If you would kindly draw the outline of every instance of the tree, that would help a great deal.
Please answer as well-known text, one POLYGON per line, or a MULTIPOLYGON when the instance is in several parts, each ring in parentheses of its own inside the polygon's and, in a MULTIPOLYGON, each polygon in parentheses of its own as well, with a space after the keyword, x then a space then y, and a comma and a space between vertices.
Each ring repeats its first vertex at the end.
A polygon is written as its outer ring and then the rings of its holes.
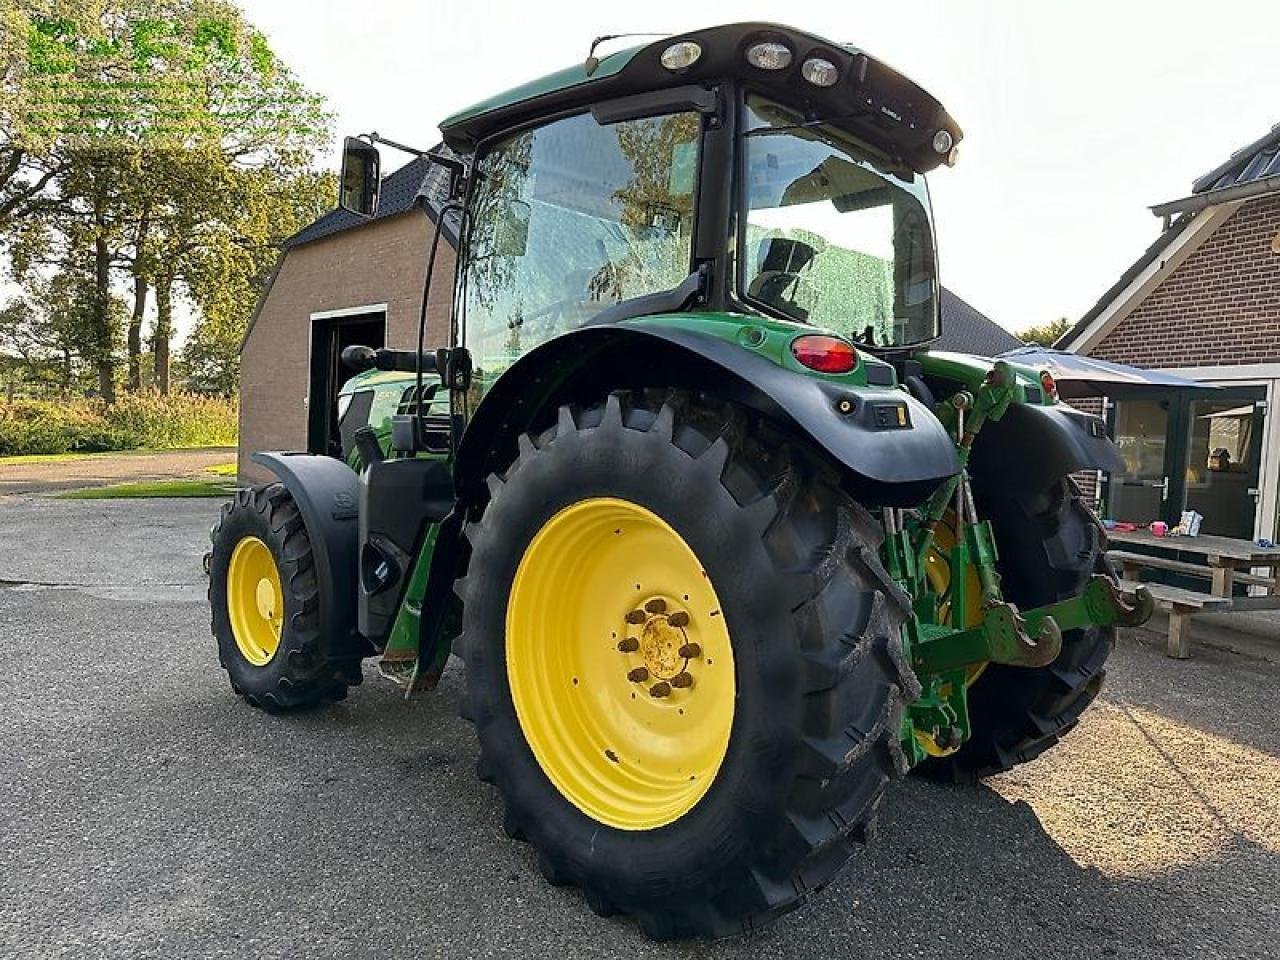
MULTIPOLYGON (((240 344, 257 301, 275 267, 280 243, 331 208, 338 184, 333 173, 300 172, 286 179, 264 170, 237 171, 228 183, 226 197, 240 214, 228 223, 232 227, 183 252, 181 262, 187 292, 201 314, 184 350, 183 360, 193 388, 216 393, 233 393, 238 381, 240 344)), ((158 348, 165 341, 158 321, 156 339, 157 378, 162 364, 158 348)))
POLYGON ((1014 335, 1026 343, 1050 347, 1064 334, 1069 330, 1072 325, 1071 321, 1064 316, 1055 320, 1026 328, 1014 335))
MULTIPOLYGON (((0 352, 18 359, 25 379, 30 382, 56 385, 63 393, 77 392, 88 386, 82 374, 96 366, 95 346, 99 345, 95 335, 93 303, 95 294, 93 277, 82 271, 57 273, 50 279, 37 281, 31 286, 29 298, 16 298, 0 309, 0 352)), ((112 296, 106 309, 117 326, 127 310, 122 298, 112 296)))
POLYGON ((0 50, 0 119, 5 137, 0 153, 0 238, 14 249, 15 273, 27 283, 41 271, 66 269, 80 257, 91 266, 94 353, 103 397, 114 397, 116 316, 109 307, 117 273, 127 274, 133 298, 125 338, 130 388, 142 386, 142 330, 150 291, 154 289, 159 317, 152 341, 162 388, 167 389, 173 291, 200 252, 244 243, 246 215, 237 181, 258 173, 279 184, 297 184, 327 132, 329 118, 320 99, 297 80, 231 2, 221 0, 0 0, 0 24, 7 28, 0 50), (26 43, 25 55, 14 47, 14 36, 26 43))

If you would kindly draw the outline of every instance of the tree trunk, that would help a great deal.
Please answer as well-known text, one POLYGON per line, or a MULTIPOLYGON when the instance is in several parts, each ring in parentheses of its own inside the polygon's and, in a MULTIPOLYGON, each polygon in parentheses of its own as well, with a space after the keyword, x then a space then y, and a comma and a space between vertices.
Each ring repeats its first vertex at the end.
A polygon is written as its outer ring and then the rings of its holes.
POLYGON ((134 303, 127 336, 128 376, 128 389, 137 393, 142 387, 141 359, 142 349, 142 328, 148 293, 148 283, 145 275, 146 265, 146 247, 149 228, 149 218, 145 212, 139 223, 136 239, 133 264, 134 286, 134 303))
POLYGON ((162 395, 168 395, 170 391, 170 343, 172 335, 172 278, 164 277, 158 279, 155 288, 157 308, 157 318, 153 341, 154 367, 154 378, 156 386, 162 395))
POLYGON ((93 213, 94 217, 94 295, 92 307, 94 358, 98 376, 100 396, 109 404, 115 401, 113 344, 114 339, 111 327, 110 281, 111 255, 107 235, 105 187, 99 182, 94 193, 93 213))
POLYGON ((148 284, 145 278, 139 275, 134 276, 134 305, 128 329, 127 345, 128 349, 128 389, 137 393, 142 387, 141 355, 142 351, 142 328, 148 293, 148 284))
POLYGON ((98 375, 100 396, 109 403, 115 403, 114 377, 116 364, 112 355, 113 341, 111 326, 110 297, 110 252, 104 229, 100 228, 95 238, 95 292, 93 308, 94 315, 95 359, 98 375))

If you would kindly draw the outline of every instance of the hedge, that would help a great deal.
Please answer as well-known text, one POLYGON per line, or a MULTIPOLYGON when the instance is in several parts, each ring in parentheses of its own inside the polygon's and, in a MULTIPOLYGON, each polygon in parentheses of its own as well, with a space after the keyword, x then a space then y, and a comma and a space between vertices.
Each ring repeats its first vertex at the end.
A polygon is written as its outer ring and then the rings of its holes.
POLYGON ((56 400, 0 399, 0 456, 127 450, 142 448, 161 449, 235 445, 237 437, 237 407, 234 399, 188 394, 161 396, 157 394, 128 394, 112 404, 80 398, 56 400))

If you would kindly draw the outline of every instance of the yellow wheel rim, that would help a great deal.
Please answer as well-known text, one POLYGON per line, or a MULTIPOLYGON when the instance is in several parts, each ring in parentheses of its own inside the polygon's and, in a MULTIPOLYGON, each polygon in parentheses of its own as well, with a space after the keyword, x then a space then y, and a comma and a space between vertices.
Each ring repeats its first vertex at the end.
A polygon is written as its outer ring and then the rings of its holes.
MULTIPOLYGON (((948 558, 955 543, 955 534, 953 528, 955 517, 953 511, 948 511, 936 527, 934 546, 927 559, 926 573, 932 590, 939 595, 945 594, 950 585, 951 573, 948 558)), ((965 609, 960 623, 955 623, 950 600, 943 604, 940 611, 940 622, 959 628, 967 628, 978 625, 982 619, 981 584, 975 567, 970 566, 966 580, 966 598, 965 609)), ((941 757, 955 753, 957 748, 945 748, 939 745, 929 733, 916 729, 914 733, 917 740, 928 754, 941 757)), ((985 662, 968 667, 965 678, 966 686, 971 686, 981 675, 987 666, 985 662)))
POLYGON ((562 509, 539 530, 524 553, 512 586, 506 618, 507 675, 520 727, 542 770, 565 798, 596 821, 624 830, 648 830, 674 822, 693 808, 709 789, 728 750, 736 693, 734 661, 727 624, 711 580, 691 548, 669 524, 645 507, 615 498, 592 498, 562 509))
POLYGON ((279 646, 284 620, 284 601, 280 575, 270 548, 259 538, 250 536, 239 540, 232 554, 227 575, 227 607, 232 630, 239 652, 251 665, 262 666, 271 661, 279 646))

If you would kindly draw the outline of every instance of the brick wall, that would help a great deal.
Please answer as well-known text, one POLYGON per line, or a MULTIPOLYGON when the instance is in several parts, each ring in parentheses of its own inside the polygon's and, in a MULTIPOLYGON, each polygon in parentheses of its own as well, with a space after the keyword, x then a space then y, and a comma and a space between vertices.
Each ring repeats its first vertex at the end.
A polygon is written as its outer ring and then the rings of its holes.
MULTIPOLYGON (((266 449, 305 449, 307 437, 307 409, 310 314, 386 302, 388 346, 415 347, 423 279, 432 226, 427 217, 414 211, 343 232, 289 251, 243 348, 241 358, 240 433, 239 471, 242 477, 255 482, 269 479, 266 473, 248 461, 249 454, 266 449)), ((427 346, 446 345, 448 337, 454 256, 447 243, 440 244, 428 317, 427 346)))
POLYGON ((1176 367, 1273 362, 1280 358, 1280 257, 1271 248, 1280 230, 1280 195, 1247 202, 1146 297, 1144 301, 1097 345, 1087 351, 1091 356, 1148 367, 1176 367))

